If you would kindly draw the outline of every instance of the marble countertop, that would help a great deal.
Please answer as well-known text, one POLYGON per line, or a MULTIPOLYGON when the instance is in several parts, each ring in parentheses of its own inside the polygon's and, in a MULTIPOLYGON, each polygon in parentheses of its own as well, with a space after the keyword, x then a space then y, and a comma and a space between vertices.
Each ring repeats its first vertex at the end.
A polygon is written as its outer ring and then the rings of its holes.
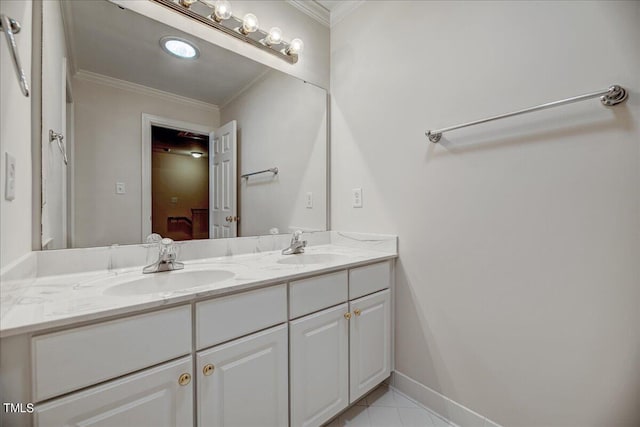
POLYGON ((234 277, 217 283, 168 292, 121 296, 104 291, 126 281, 149 276, 141 274, 141 266, 124 268, 87 271, 71 274, 60 274, 9 281, 2 284, 2 309, 0 313, 0 337, 29 333, 122 315, 131 314, 144 310, 180 303, 186 303, 206 298, 288 281, 303 277, 395 258, 398 252, 382 251, 360 245, 356 247, 330 243, 306 248, 306 254, 333 254, 321 263, 311 264, 282 264, 277 261, 297 255, 283 256, 279 251, 273 251, 196 259, 185 261, 184 271, 202 269, 220 269, 235 273, 234 277))

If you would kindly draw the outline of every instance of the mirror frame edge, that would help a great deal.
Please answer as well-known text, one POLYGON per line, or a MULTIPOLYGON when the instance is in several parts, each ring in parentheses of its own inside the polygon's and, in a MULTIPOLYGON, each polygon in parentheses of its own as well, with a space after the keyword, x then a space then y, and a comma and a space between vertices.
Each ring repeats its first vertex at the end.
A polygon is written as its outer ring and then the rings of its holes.
POLYGON ((32 0, 32 37, 31 94, 32 98, 31 105, 31 173, 32 177, 31 190, 31 216, 32 220, 31 229, 31 243, 32 251, 42 251, 42 148, 42 66, 43 0, 32 0))

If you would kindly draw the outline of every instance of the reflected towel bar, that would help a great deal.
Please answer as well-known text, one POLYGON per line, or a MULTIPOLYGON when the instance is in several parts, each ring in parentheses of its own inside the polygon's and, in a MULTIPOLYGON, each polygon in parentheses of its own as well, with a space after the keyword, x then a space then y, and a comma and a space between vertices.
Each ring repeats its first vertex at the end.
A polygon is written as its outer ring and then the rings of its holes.
POLYGON ((67 156, 66 149, 63 142, 64 138, 64 136, 60 133, 54 131, 50 129, 49 132, 49 142, 57 141, 58 147, 63 157, 64 164, 68 166, 68 160, 67 156))
POLYGON ((424 133, 432 143, 437 143, 441 138, 443 133, 453 130, 471 126, 505 118, 511 117, 530 112, 542 110, 554 107, 568 104, 588 99, 599 97, 603 105, 608 106, 613 106, 623 102, 627 99, 628 95, 627 91, 619 85, 611 85, 608 89, 600 91, 577 96, 553 102, 543 104, 508 113, 449 127, 436 130, 429 130, 424 133))
POLYGON ((0 30, 4 32, 5 34, 12 60, 22 93, 25 97, 29 97, 29 87, 25 73, 22 67, 15 38, 15 34, 19 33, 21 29, 19 22, 3 14, 0 14, 0 30))
POLYGON ((279 172, 277 167, 273 167, 275 168, 271 168, 263 170, 245 174, 241 175, 241 178, 247 178, 253 175, 261 174, 266 173, 272 173, 275 175, 279 174, 277 173, 279 172))

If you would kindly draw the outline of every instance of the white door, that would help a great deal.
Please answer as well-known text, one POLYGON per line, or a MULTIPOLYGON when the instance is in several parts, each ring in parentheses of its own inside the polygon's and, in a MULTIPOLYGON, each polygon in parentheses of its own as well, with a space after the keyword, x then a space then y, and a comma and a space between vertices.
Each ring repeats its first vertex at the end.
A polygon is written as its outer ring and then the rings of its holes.
POLYGON ((304 427, 320 426, 348 406, 348 322, 348 305, 345 304, 290 322, 290 331, 291 419, 291 427, 304 427))
POLYGON ((134 374, 41 405, 35 405, 35 427, 56 427, 79 426, 102 427, 193 427, 193 381, 191 381, 192 361, 191 356, 134 374), (183 385, 179 385, 179 380, 184 373, 190 376, 188 382, 183 378, 183 385))
POLYGON ((390 289, 357 299, 350 302, 350 311, 352 315, 350 323, 350 403, 353 403, 384 380, 390 375, 390 354, 391 350, 390 329, 391 321, 390 298, 390 289))
POLYGON ((210 134, 210 222, 210 238, 222 238, 237 237, 237 178, 236 174, 237 166, 236 150, 237 140, 237 122, 233 120, 217 129, 210 134))
POLYGON ((288 425, 288 347, 287 326, 286 324, 199 352, 197 358, 198 382, 198 426, 205 427, 280 427, 288 425))

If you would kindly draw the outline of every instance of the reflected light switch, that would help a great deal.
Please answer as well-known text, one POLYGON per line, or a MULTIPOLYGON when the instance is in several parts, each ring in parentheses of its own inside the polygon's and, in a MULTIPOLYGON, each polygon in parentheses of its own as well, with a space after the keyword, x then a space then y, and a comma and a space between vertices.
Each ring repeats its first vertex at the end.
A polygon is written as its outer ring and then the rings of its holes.
POLYGON ((126 192, 126 188, 125 183, 121 182, 117 182, 116 185, 116 194, 125 194, 126 192))
POLYGON ((362 199, 362 188, 353 188, 352 191, 352 206, 355 208, 362 208, 363 204, 362 199))

